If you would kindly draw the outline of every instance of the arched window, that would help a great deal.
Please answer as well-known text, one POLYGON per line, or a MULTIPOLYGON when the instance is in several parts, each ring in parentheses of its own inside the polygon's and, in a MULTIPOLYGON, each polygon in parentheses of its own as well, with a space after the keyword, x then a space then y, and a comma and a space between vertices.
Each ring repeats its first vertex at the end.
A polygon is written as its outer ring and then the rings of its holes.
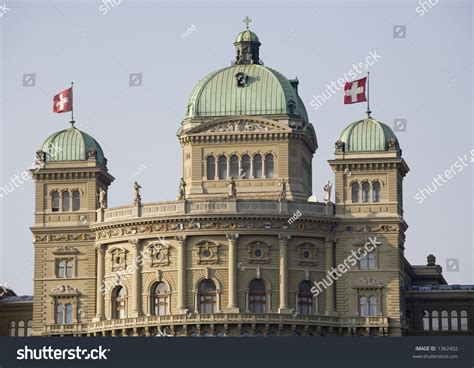
POLYGON ((375 255, 372 251, 371 253, 361 254, 359 262, 359 269, 362 270, 371 270, 375 269, 375 255))
POLYGON ((55 320, 56 324, 63 324, 64 322, 64 306, 61 304, 56 304, 55 309, 55 320))
POLYGON ((249 179, 250 177, 250 156, 247 154, 246 154, 242 156, 241 163, 241 175, 243 179, 249 179))
POLYGON ((447 331, 449 329, 449 325, 448 312, 445 310, 444 309, 441 313, 441 328, 443 331, 447 331))
POLYGON ((352 203, 358 203, 359 201, 360 191, 360 187, 359 183, 355 182, 354 182, 351 187, 352 187, 352 203))
POLYGON ((428 331, 430 330, 430 317, 429 312, 428 310, 424 310, 423 313, 423 330, 428 331))
POLYGON ((51 195, 51 204, 52 212, 57 212, 59 211, 60 203, 60 196, 58 191, 53 191, 51 195))
POLYGON ((272 154, 267 154, 265 157, 265 177, 268 178, 273 178, 274 176, 274 158, 272 154))
POLYGON ((74 190, 72 193, 72 210, 74 211, 78 211, 80 208, 80 193, 78 190, 74 190))
POLYGON ((73 276, 73 260, 68 260, 66 263, 66 268, 65 277, 68 278, 72 278, 73 276))
POLYGON ((113 292, 112 295, 112 318, 117 319, 127 318, 126 317, 126 293, 125 288, 121 286, 117 286, 113 292))
POLYGON ((459 329, 458 320, 458 312, 454 310, 452 310, 451 313, 451 330, 456 331, 459 329))
POLYGON ((157 315, 167 315, 169 308, 169 291, 167 286, 164 282, 160 282, 155 285, 153 289, 152 302, 152 314, 157 315))
POLYGON ((72 324, 72 318, 73 320, 72 312, 73 312, 72 308, 72 304, 69 304, 69 303, 65 305, 65 324, 72 324))
POLYGON ((227 159, 224 155, 220 155, 218 161, 218 178, 221 179, 226 179, 227 177, 227 159))
POLYGON ((66 277, 65 276, 66 265, 66 261, 64 260, 60 260, 58 261, 57 262, 57 277, 62 278, 66 277))
POLYGON ((253 177, 256 178, 261 178, 262 176, 262 157, 260 154, 256 154, 253 159, 253 177))
POLYGON ((25 336, 25 322, 23 321, 19 321, 18 323, 18 327, 17 336, 21 337, 25 336))
POLYGON ((207 168, 206 166, 207 178, 209 180, 214 180, 215 178, 215 160, 214 156, 208 156, 207 159, 207 168))
POLYGON ((460 315, 461 319, 460 323, 461 329, 461 331, 467 331, 468 329, 468 324, 467 311, 465 310, 461 310, 460 315))
POLYGON ((369 301, 369 316, 376 316, 377 314, 377 304, 376 297, 374 296, 370 296, 369 301))
POLYGON ((369 202, 370 196, 370 185, 368 182, 364 182, 362 185, 362 202, 365 203, 369 202))
POLYGON ((311 284, 307 281, 303 281, 299 284, 298 291, 298 313, 301 315, 311 315, 313 312, 312 303, 313 305, 313 295, 311 292, 311 284))
POLYGON ((33 321, 32 320, 28 320, 27 323, 27 336, 31 336, 32 334, 33 321))
POLYGON ((237 179, 239 176, 239 160, 237 155, 232 155, 230 158, 230 167, 231 177, 235 179, 237 179))
POLYGON ((249 287, 249 311, 252 313, 265 313, 266 309, 266 287, 264 282, 260 279, 255 279, 250 282, 249 287))
POLYGON ((10 321, 9 326, 9 336, 16 336, 16 322, 14 321, 10 321))
POLYGON ((359 302, 359 312, 361 317, 369 316, 368 315, 368 301, 367 297, 363 296, 364 297, 360 297, 359 302))
POLYGON ((62 211, 69 211, 70 207, 70 193, 67 191, 66 191, 62 193, 62 211))
POLYGON ((432 330, 434 331, 438 331, 439 329, 439 315, 438 311, 432 311, 431 316, 431 320, 432 330))
POLYGON ((373 197, 373 202, 380 202, 380 189, 381 187, 380 182, 376 181, 377 182, 374 182, 372 187, 373 193, 372 191, 373 197))
POLYGON ((217 301, 217 296, 216 287, 213 281, 208 279, 200 281, 199 288, 199 297, 200 307, 199 311, 202 313, 215 313, 216 309, 217 301))

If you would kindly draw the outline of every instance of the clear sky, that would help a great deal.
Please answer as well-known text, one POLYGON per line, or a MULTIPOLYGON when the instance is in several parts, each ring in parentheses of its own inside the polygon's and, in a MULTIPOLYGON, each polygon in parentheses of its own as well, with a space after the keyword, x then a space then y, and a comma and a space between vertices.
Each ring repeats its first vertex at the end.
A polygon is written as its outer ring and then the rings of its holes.
MULTIPOLYGON (((176 199, 181 169, 181 150, 176 136, 192 87, 207 73, 229 65, 234 56, 233 38, 245 27, 241 20, 247 15, 253 20, 250 27, 262 41, 260 55, 265 64, 292 78, 300 79, 299 91, 318 136, 319 148, 313 161, 314 193, 321 199, 323 183, 334 178, 326 160, 333 158, 334 143, 346 125, 363 117, 365 104, 343 105, 343 93, 339 90, 318 108, 311 106, 313 95, 324 93, 327 84, 338 79, 373 52, 380 56, 371 67, 370 93, 373 116, 393 127, 395 119, 406 119, 406 131, 396 132, 403 150, 403 156, 411 169, 404 182, 405 219, 409 225, 406 241, 406 256, 412 264, 426 264, 426 255, 434 253, 449 283, 474 283, 473 228, 473 163, 469 163, 421 204, 414 198, 420 189, 433 184, 433 179, 473 149, 472 1, 426 1, 423 9, 419 1, 273 2, 172 2, 116 0, 107 6, 101 1, 10 1, 0 10, 1 44, 1 186, 9 185, 12 176, 19 175, 31 165, 36 151, 51 133, 68 127, 69 114, 52 114, 52 97, 74 81, 75 115, 78 127, 96 138, 104 149, 110 171, 116 178, 109 191, 109 207, 132 203, 133 174, 141 167, 143 172, 135 178, 141 183, 143 202, 176 199), (143 73, 142 86, 129 86, 129 73, 143 73), (446 259, 459 259, 459 272, 446 272, 446 259), (24 74, 35 73, 35 86, 24 86, 24 74)), ((33 225, 34 186, 31 178, 1 199, 0 281, 21 294, 33 292, 33 244, 29 227, 33 225)))

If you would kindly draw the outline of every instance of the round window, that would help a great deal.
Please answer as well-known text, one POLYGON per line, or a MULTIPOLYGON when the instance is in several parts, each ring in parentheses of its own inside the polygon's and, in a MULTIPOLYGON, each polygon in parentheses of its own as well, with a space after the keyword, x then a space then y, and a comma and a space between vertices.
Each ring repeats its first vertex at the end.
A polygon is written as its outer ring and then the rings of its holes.
POLYGON ((256 249, 254 253, 256 257, 258 257, 259 258, 263 256, 263 253, 261 249, 256 249))
POLYGON ((115 263, 118 264, 122 263, 120 262, 122 261, 120 256, 117 256, 115 259, 115 263))
POLYGON ((304 251, 303 256, 303 258, 308 259, 311 257, 310 252, 308 251, 304 251))
POLYGON ((161 251, 157 253, 155 257, 158 261, 162 261, 164 259, 164 255, 161 251))
POLYGON ((210 250, 208 249, 204 249, 202 252, 202 256, 205 258, 207 258, 211 257, 212 254, 210 250))

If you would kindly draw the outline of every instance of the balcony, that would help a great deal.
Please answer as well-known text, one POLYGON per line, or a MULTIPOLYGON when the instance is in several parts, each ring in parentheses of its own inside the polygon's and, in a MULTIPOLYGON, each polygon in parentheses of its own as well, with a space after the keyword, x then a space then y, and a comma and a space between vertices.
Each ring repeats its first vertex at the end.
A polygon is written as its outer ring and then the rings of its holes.
POLYGON ((236 326, 275 325, 282 329, 285 325, 290 330, 294 330, 298 327, 308 330, 313 328, 316 333, 359 334, 364 330, 367 335, 376 330, 381 334, 386 334, 389 327, 388 318, 384 316, 368 317, 343 317, 320 315, 298 316, 300 315, 270 313, 262 314, 240 313, 216 313, 214 314, 204 314, 153 316, 107 320, 87 324, 67 325, 48 325, 45 332, 49 335, 64 335, 71 334, 76 335, 101 333, 130 329, 135 330, 162 327, 174 327, 187 329, 188 327, 217 325, 236 326))

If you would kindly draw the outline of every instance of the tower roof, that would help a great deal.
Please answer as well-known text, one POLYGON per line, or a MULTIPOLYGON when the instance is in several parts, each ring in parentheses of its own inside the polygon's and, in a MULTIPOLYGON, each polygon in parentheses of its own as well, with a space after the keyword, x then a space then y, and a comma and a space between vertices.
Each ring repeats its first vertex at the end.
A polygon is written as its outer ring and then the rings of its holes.
POLYGON ((237 35, 235 43, 244 42, 259 42, 259 39, 257 35, 253 32, 248 29, 245 30, 241 32, 237 35))
POLYGON ((49 136, 43 144, 41 150, 46 153, 46 161, 52 162, 61 161, 83 161, 88 159, 88 153, 91 149, 96 151, 96 159, 98 163, 105 164, 106 162, 102 149, 98 142, 92 137, 76 128, 75 128, 73 124, 71 128, 59 131, 49 136))
POLYGON ((369 152, 395 150, 400 153, 400 149, 397 138, 391 128, 379 121, 370 117, 354 122, 345 128, 338 140, 344 144, 344 152, 369 152))

